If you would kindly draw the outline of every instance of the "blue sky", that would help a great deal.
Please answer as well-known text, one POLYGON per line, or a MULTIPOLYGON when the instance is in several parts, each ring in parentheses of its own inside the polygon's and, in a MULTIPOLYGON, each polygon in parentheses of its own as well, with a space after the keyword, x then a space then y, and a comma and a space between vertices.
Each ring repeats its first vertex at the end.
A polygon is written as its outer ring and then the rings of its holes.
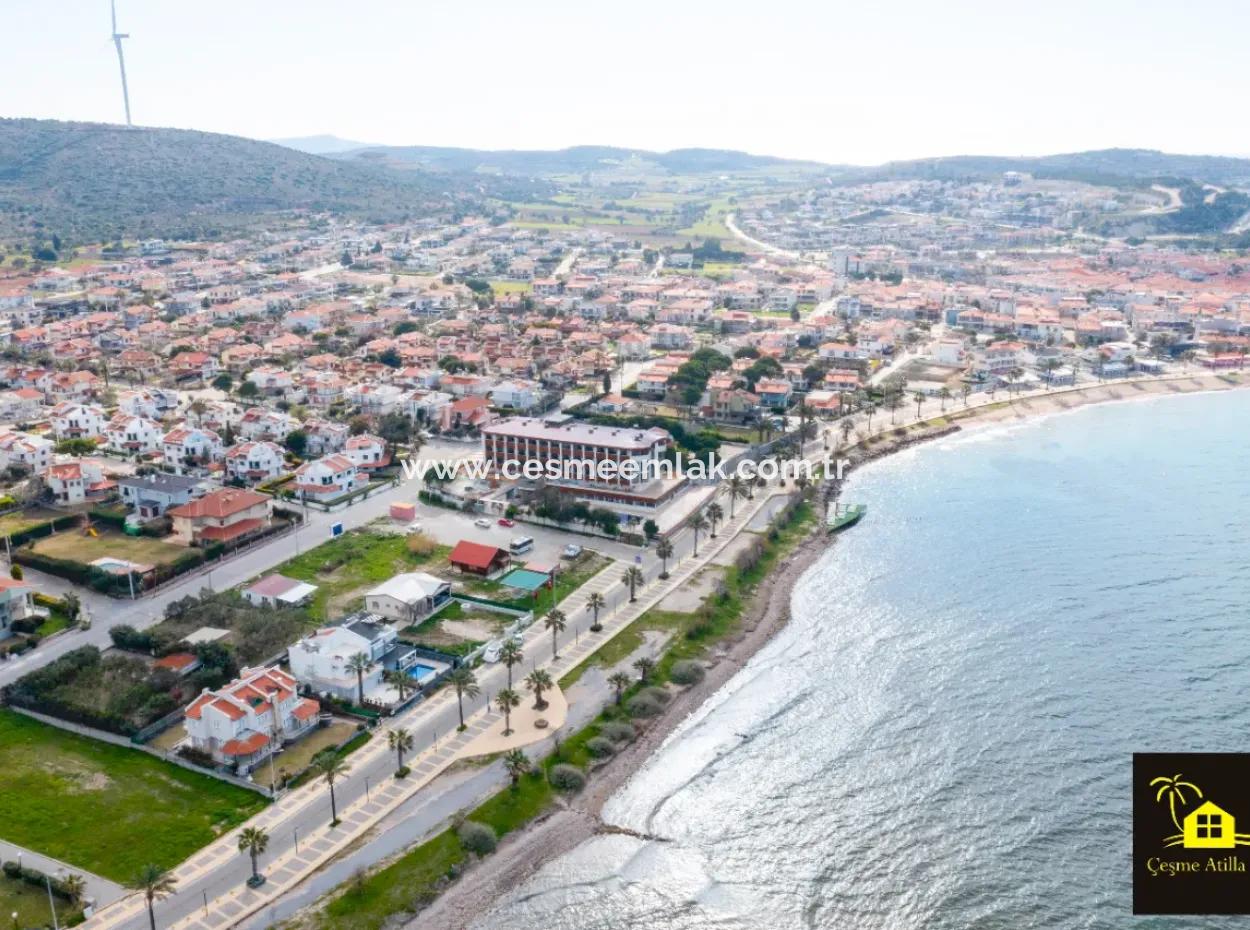
MULTIPOLYGON (((1116 146, 1215 154, 1250 154, 1242 115, 1250 86, 1243 43, 1250 30, 1250 4, 1233 0, 1192 0, 1184 5, 1158 0, 1051 0, 1026 4, 985 0, 873 0, 869 2, 655 2, 444 0, 413 2, 302 0, 118 0, 135 122, 269 138, 325 133, 371 142, 503 148, 553 148, 576 144, 609 144, 659 149, 701 145, 851 164, 947 154, 1037 154, 1116 146)), ((5 54, 0 55, 0 115, 121 122, 122 104, 106 0, 2 0, 5 54)))

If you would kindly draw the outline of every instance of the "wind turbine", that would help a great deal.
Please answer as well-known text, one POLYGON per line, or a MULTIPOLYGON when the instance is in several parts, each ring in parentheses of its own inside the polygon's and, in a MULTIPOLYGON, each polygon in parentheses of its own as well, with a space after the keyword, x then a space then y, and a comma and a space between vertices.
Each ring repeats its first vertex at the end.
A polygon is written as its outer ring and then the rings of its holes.
POLYGON ((119 62, 127 127, 132 126, 125 67, 122 40, 129 38, 129 34, 122 34, 117 31, 115 0, 110 0, 112 19, 112 40, 116 48, 119 62))

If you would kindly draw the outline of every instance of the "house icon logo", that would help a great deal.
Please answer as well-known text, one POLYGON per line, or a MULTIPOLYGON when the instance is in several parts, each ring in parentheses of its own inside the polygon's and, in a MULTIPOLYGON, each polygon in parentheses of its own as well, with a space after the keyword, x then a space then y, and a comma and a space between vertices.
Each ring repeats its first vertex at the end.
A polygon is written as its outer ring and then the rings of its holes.
POLYGON ((1250 915, 1250 832, 1245 832, 1250 824, 1250 753, 1138 753, 1133 756, 1132 803, 1133 825, 1133 913, 1139 915, 1250 915))

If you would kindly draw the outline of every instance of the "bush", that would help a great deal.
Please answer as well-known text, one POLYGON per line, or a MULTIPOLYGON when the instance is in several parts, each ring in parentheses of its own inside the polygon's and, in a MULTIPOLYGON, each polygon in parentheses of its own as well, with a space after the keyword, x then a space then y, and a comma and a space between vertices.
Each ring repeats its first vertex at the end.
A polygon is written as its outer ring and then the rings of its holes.
POLYGON ((10 571, 11 578, 15 580, 23 580, 23 570, 21 566, 17 564, 12 564, 10 571))
POLYGON ((669 676, 670 680, 677 684, 687 686, 697 684, 705 678, 705 670, 700 663, 690 660, 677 661, 673 666, 669 676))
POLYGON ((465 821, 457 831, 460 842, 465 849, 480 856, 488 855, 496 849, 497 839, 495 832, 490 826, 473 821, 465 821))
POLYGON ((551 785, 558 790, 571 793, 582 790, 586 783, 586 776, 581 770, 574 766, 567 764, 556 764, 549 772, 548 779, 551 785))
POLYGON ((664 710, 664 704, 651 694, 643 692, 630 698, 626 705, 627 712, 633 717, 652 717, 657 716, 664 710))
POLYGON ((657 686, 653 686, 644 689, 640 692, 640 696, 644 696, 653 699, 662 706, 667 704, 671 699, 671 695, 666 689, 657 686))
POLYGON ((599 730, 600 736, 618 744, 631 742, 635 737, 636 733, 634 726, 628 722, 612 721, 602 725, 599 730))
POLYGON ((616 744, 611 740, 603 736, 597 736, 588 740, 586 744, 587 751, 593 756, 597 758, 606 758, 612 756, 616 751, 616 744))
POLYGON ((431 555, 437 547, 437 542, 433 539, 423 533, 418 532, 406 536, 406 547, 408 552, 412 555, 422 557, 431 555))

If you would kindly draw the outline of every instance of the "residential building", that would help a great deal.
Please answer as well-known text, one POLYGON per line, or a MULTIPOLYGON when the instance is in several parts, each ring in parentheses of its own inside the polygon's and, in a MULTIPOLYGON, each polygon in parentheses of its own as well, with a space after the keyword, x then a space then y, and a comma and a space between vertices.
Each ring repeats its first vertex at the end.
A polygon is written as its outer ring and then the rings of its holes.
POLYGON ((260 532, 270 525, 273 501, 268 496, 244 489, 225 489, 209 492, 203 496, 169 510, 168 514, 173 520, 173 539, 183 545, 237 542, 244 537, 260 532))
POLYGON ((425 572, 413 572, 396 575, 365 593, 365 606, 370 612, 399 621, 417 623, 429 616, 449 600, 451 593, 450 583, 425 572))
POLYGON ((211 756, 216 762, 235 765, 244 773, 272 753, 277 746, 302 737, 317 727, 321 707, 315 699, 299 697, 296 679, 282 670, 274 668, 243 669, 239 678, 217 691, 206 690, 186 708, 184 727, 192 747, 211 756))

